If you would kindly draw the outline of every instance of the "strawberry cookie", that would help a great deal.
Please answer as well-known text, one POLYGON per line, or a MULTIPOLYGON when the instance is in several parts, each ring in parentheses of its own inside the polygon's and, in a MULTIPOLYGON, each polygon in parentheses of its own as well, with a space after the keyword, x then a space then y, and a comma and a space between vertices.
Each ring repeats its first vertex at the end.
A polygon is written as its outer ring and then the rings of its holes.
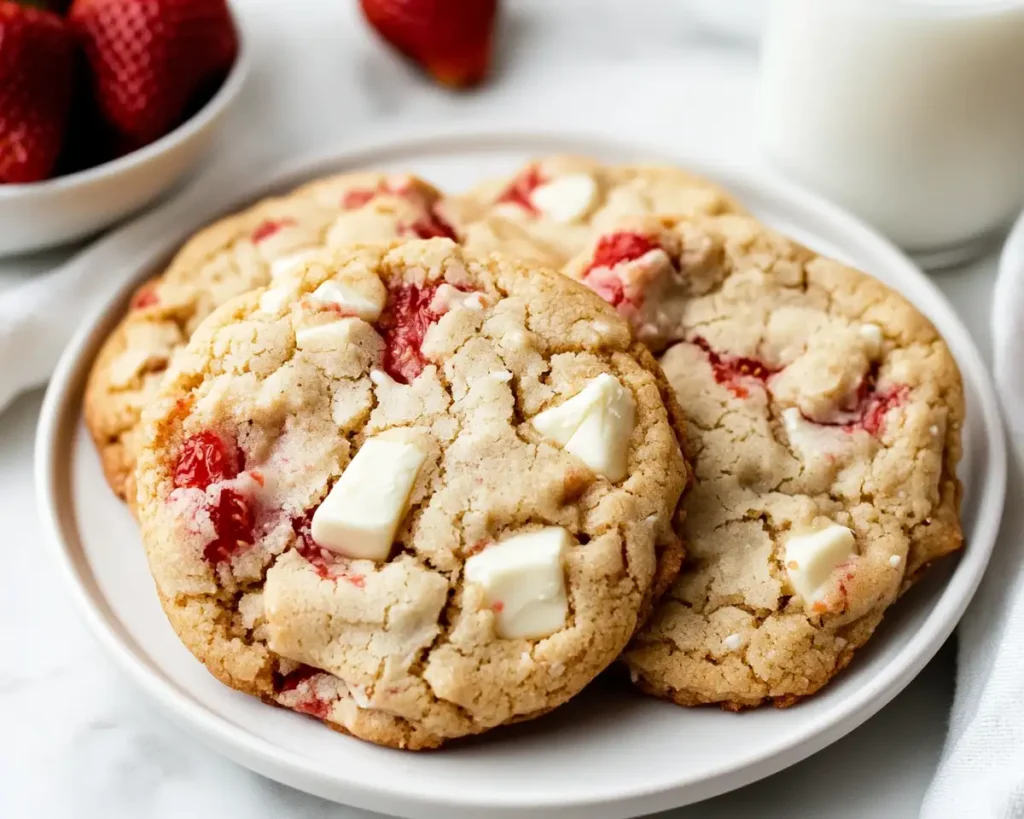
POLYGON ((682 555, 671 525, 687 477, 673 397, 652 357, 607 304, 568 278, 499 259, 477 260, 450 241, 437 239, 338 251, 224 305, 203 323, 172 365, 147 416, 138 469, 138 512, 152 572, 167 615, 183 642, 224 683, 374 743, 420 749, 544 713, 571 698, 621 653, 660 590, 674 578, 682 555))
POLYGON ((685 412, 697 487, 687 497, 682 534, 688 558, 686 567, 624 658, 640 688, 686 705, 715 702, 737 709, 769 702, 784 706, 816 691, 848 663, 882 619, 883 613, 932 561, 960 547, 958 464, 964 404, 959 372, 944 342, 929 322, 899 295, 863 273, 812 253, 744 216, 724 216, 702 219, 628 219, 597 237, 565 270, 603 295, 655 350, 685 412))
POLYGON ((610 166, 582 157, 554 156, 531 162, 511 177, 487 181, 463 196, 448 197, 439 204, 439 211, 454 228, 465 246, 477 252, 498 251, 544 263, 557 269, 583 249, 595 234, 626 216, 650 214, 685 215, 743 212, 743 208, 726 192, 710 182, 676 167, 632 165, 610 166))
POLYGON ((318 180, 282 197, 267 200, 205 228, 183 246, 164 273, 143 285, 132 298, 128 313, 106 341, 91 371, 85 399, 86 421, 101 456, 107 480, 118 495, 134 502, 134 468, 140 412, 154 395, 173 353, 186 342, 196 326, 215 308, 232 297, 264 285, 325 247, 335 247, 354 242, 388 242, 401 237, 415 238, 452 237, 451 228, 434 212, 439 193, 427 183, 412 176, 359 173, 318 180))

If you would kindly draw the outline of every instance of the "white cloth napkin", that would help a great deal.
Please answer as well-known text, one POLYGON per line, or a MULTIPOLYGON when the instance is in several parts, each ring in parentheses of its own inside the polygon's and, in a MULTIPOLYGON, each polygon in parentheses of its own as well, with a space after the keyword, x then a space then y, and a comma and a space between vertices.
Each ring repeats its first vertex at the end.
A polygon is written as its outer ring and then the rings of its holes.
POLYGON ((171 200, 132 222, 127 232, 115 230, 52 271, 0 292, 0 412, 23 391, 44 384, 53 372, 61 354, 81 322, 125 284, 126 265, 131 269, 131 259, 159 237, 163 225, 188 222, 190 215, 229 194, 248 178, 251 168, 273 164, 269 156, 247 150, 202 171, 193 182, 171 200), (168 217, 169 213, 177 214, 177 220, 168 217))
POLYGON ((958 629, 958 665, 955 696, 945 748, 922 809, 922 819, 1024 819, 1024 508, 1024 362, 1024 219, 1022 215, 1005 248, 994 293, 992 319, 996 383, 1010 435, 1009 492, 1004 520, 992 560, 981 586, 958 629))

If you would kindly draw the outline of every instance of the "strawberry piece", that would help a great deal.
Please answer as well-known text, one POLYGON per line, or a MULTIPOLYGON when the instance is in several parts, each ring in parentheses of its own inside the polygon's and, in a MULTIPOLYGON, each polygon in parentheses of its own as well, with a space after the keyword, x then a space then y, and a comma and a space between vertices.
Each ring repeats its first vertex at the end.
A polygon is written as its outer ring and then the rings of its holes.
POLYGON ((588 272, 583 279, 584 283, 610 305, 617 308, 627 302, 623 280, 615 272, 608 269, 603 268, 588 272))
POLYGON ((350 210, 364 206, 377 196, 380 191, 379 189, 355 189, 345 193, 342 199, 342 205, 343 209, 350 210))
POLYGON ((210 431, 203 431, 186 439, 183 445, 174 469, 173 481, 176 487, 191 487, 205 490, 211 484, 236 477, 240 470, 239 458, 234 448, 229 446, 217 435, 210 431))
POLYGON ((904 385, 900 385, 888 392, 881 394, 876 392, 871 395, 865 405, 859 423, 845 425, 848 431, 854 431, 858 426, 870 434, 877 437, 884 430, 885 416, 889 411, 901 405, 906 398, 909 389, 904 385))
POLYGON ((385 343, 383 369, 396 381, 407 385, 421 373, 427 362, 421 351, 422 342, 430 325, 441 316, 429 309, 439 285, 420 287, 413 285, 400 285, 391 290, 386 308, 380 320, 379 327, 385 343))
POLYGON ((776 368, 773 368, 756 359, 738 356, 727 356, 716 352, 703 337, 697 336, 692 342, 707 354, 716 382, 725 385, 736 397, 745 398, 749 396, 749 390, 741 382, 745 379, 754 379, 764 383, 772 375, 780 371, 776 368))
POLYGON ((133 296, 130 303, 130 308, 134 310, 139 310, 155 306, 160 302, 154 286, 144 286, 137 291, 133 296))
POLYGON ((497 0, 359 0, 364 15, 381 36, 400 52, 416 62, 439 83, 452 87, 467 87, 481 82, 488 73, 491 57, 494 25, 498 4, 497 0))
POLYGON ((254 543, 254 516, 250 501, 231 488, 222 488, 217 502, 208 510, 217 536, 204 547, 204 557, 211 565, 229 561, 236 554, 254 543))
POLYGON ((226 0, 74 0, 68 16, 90 65, 95 99, 105 119, 128 146, 140 147, 162 136, 182 121, 198 94, 226 74, 239 51, 237 33, 226 0))
POLYGON ((409 225, 399 229, 401 233, 412 233, 421 239, 442 238, 458 241, 457 235, 451 225, 432 210, 409 225))
POLYGON ((539 211, 532 201, 532 193, 546 181, 541 175, 537 166, 530 166, 512 181, 498 196, 495 202, 516 204, 533 215, 538 215, 539 211))
POLYGON ((649 252, 659 248, 658 244, 650 238, 641 234, 632 232, 618 232, 601 236, 595 248, 592 260, 587 272, 598 267, 604 267, 611 268, 623 263, 633 261, 640 258, 649 252))
POLYGON ((841 408, 841 420, 833 423, 812 421, 824 426, 836 426, 850 433, 862 430, 876 437, 884 430, 885 417, 889 411, 901 405, 907 397, 909 389, 906 385, 897 385, 883 392, 877 390, 877 364, 866 375, 859 385, 855 399, 849 406, 841 408))
POLYGON ((271 237, 285 227, 296 224, 294 220, 289 218, 263 220, 252 232, 250 236, 252 242, 257 244, 271 237))
POLYGON ((294 671, 286 675, 274 674, 273 680, 275 691, 279 694, 289 694, 295 691, 299 696, 297 701, 286 706, 294 710, 321 719, 326 719, 330 712, 330 703, 320 698, 316 693, 313 680, 325 672, 310 666, 303 665, 294 671))
POLYGON ((0 1, 0 183, 29 183, 44 180, 50 176, 58 160, 70 112, 73 82, 74 38, 70 27, 58 15, 12 2, 0 1))
POLYGON ((364 577, 350 569, 350 561, 318 545, 313 538, 311 532, 312 518, 315 510, 310 510, 301 517, 293 519, 292 526, 296 536, 296 551, 313 566, 319 576, 324 579, 345 580, 358 588, 366 586, 364 577))
POLYGON ((590 265, 585 270, 582 279, 584 283, 615 308, 623 307, 638 309, 642 306, 643 294, 635 285, 627 288, 627 284, 615 268, 619 265, 639 259, 649 252, 660 247, 652 238, 633 232, 618 232, 601 236, 595 248, 590 265))
MULTIPOLYGON (((175 487, 205 490, 212 485, 235 478, 242 468, 240 453, 212 431, 203 431, 186 439, 174 467, 173 479, 175 487)), ((254 542, 254 514, 250 500, 231 487, 223 487, 217 500, 206 507, 215 531, 215 538, 204 547, 204 558, 213 565, 228 561, 237 553, 254 542)))

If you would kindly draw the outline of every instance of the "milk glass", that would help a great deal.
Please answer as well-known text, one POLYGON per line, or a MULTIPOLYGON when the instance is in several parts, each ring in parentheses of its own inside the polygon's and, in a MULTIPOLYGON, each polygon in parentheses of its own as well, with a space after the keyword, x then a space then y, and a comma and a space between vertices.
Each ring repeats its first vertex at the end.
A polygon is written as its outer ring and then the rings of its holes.
POLYGON ((762 48, 760 127, 763 151, 768 161, 796 180, 849 208, 930 266, 953 263, 973 256, 1004 228, 1024 203, 1024 0, 771 0, 762 48))

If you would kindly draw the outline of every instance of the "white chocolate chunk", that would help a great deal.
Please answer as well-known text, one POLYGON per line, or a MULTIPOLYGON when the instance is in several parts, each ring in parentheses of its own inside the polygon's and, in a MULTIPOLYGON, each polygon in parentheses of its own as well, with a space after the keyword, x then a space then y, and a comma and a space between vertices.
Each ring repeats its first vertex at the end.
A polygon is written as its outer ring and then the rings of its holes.
POLYGON ((473 383, 493 383, 498 384, 507 383, 511 381, 513 377, 511 372, 507 370, 498 370, 486 374, 473 380, 473 383))
POLYGON ((464 576, 467 582, 481 587, 484 605, 495 611, 495 628, 499 637, 510 639, 522 638, 537 639, 549 636, 564 627, 568 611, 564 574, 564 560, 573 543, 568 531, 560 527, 547 527, 536 531, 511 537, 469 558, 465 563, 464 576))
POLYGON ((601 374, 590 381, 584 389, 563 403, 540 413, 532 419, 532 425, 543 435, 551 439, 582 461, 593 471, 613 482, 623 479, 627 473, 627 458, 629 442, 635 424, 635 402, 632 396, 613 375, 601 374))
POLYGON ((375 321, 380 315, 384 306, 383 300, 379 302, 359 292, 350 286, 334 280, 327 280, 317 287, 310 296, 312 300, 325 304, 336 305, 346 312, 368 321, 375 321))
POLYGON ((343 318, 335 321, 310 327, 301 327, 295 331, 296 345, 299 349, 314 351, 329 351, 342 350, 352 342, 353 332, 362 319, 355 318, 343 318))
POLYGON ((901 557, 898 555, 892 555, 889 559, 889 565, 895 568, 899 566, 901 562, 901 557))
POLYGON ((446 283, 442 283, 438 288, 431 301, 430 310, 438 314, 443 314, 451 310, 462 308, 476 310, 481 310, 487 303, 482 294, 475 292, 466 292, 446 283))
POLYGON ((856 554, 854 534, 849 528, 832 523, 817 530, 790 536, 786 541, 784 562, 793 590, 809 603, 822 597, 829 579, 835 568, 856 554))
POLYGON ((742 647, 744 640, 743 636, 737 633, 732 633, 723 639, 723 645, 727 651, 735 651, 742 647))
POLYGON ((292 293, 289 288, 281 287, 271 287, 262 294, 259 301, 259 308, 261 312, 272 314, 278 313, 289 301, 292 297, 292 293))
POLYGON ((365 441, 312 517, 311 534, 318 545, 352 558, 362 558, 382 562, 388 559, 395 533, 404 517, 409 496, 427 453, 412 443, 374 437, 365 441))
POLYGON ((319 251, 314 248, 307 248, 280 257, 274 260, 270 264, 270 276, 272 281, 277 279, 290 272, 299 269, 304 262, 314 259, 319 255, 319 251))
POLYGON ((560 176, 536 188, 530 196, 531 203, 549 219, 562 223, 569 223, 584 218, 595 202, 598 191, 594 178, 587 174, 580 173, 560 176))
POLYGON ((871 358, 877 358, 881 353, 884 342, 884 337, 881 328, 874 324, 868 323, 860 326, 858 330, 858 334, 865 343, 865 347, 866 351, 871 358))

